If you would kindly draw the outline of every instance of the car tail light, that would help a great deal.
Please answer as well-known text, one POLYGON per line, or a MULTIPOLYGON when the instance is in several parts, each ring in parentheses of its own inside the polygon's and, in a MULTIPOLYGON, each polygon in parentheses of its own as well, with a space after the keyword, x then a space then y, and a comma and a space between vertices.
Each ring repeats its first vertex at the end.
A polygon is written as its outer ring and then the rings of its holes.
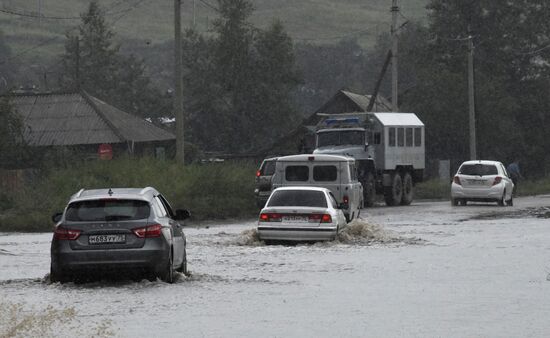
POLYGON ((332 223, 332 219, 330 214, 310 214, 309 217, 309 222, 332 223))
POLYGON ((498 184, 502 181, 502 177, 499 176, 495 177, 495 178, 492 185, 493 185, 493 186, 498 184))
POLYGON ((155 224, 144 227, 136 228, 132 230, 137 237, 142 238, 149 238, 160 237, 162 232, 162 226, 159 224, 155 224))
POLYGON ((455 184, 460 185, 461 185, 461 182, 459 176, 454 176, 453 181, 455 184))
POLYGON ((282 215, 278 213, 261 213, 259 219, 260 221, 269 222, 281 222, 282 220, 282 215))
POLYGON ((61 226, 59 226, 55 229, 53 238, 59 240, 75 240, 80 236, 81 232, 81 230, 71 229, 65 228, 61 226))
POLYGON ((261 172, 262 171, 258 170, 256 172, 256 177, 260 177, 261 176, 261 172))
POLYGON ((349 202, 349 197, 346 195, 344 195, 343 198, 343 202, 344 204, 348 204, 349 202))

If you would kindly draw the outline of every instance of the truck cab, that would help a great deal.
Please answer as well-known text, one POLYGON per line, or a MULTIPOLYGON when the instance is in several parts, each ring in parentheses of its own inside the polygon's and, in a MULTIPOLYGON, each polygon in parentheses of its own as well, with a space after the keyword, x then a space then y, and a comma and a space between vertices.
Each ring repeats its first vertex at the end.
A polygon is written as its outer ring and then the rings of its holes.
POLYGON ((379 193, 383 194, 387 205, 407 205, 411 203, 413 198, 413 185, 423 180, 423 171, 425 167, 425 136, 424 125, 416 115, 412 113, 378 112, 369 113, 360 112, 343 114, 318 114, 323 117, 317 127, 316 138, 316 148, 313 154, 337 154, 354 157, 357 161, 358 175, 364 189, 364 204, 371 207, 374 203, 374 194, 379 193))

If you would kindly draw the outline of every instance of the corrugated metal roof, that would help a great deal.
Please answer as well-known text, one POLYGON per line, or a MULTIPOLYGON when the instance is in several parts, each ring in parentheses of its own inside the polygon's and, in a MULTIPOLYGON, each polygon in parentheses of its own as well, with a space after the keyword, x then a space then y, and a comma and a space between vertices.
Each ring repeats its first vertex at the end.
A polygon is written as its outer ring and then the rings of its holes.
MULTIPOLYGON (((362 95, 342 90, 340 91, 349 98, 360 107, 362 111, 367 111, 368 106, 370 102, 372 95, 362 95)), ((386 111, 391 111, 391 104, 384 98, 380 96, 377 96, 374 103, 373 107, 373 111, 385 112, 386 111)))
POLYGON ((119 143, 127 141, 141 142, 170 140, 175 139, 174 135, 144 120, 121 111, 89 95, 86 99, 87 94, 73 93, 75 94, 35 94, 15 96, 13 102, 18 112, 22 116, 25 127, 24 136, 29 144, 35 146, 55 146, 112 143, 119 143))

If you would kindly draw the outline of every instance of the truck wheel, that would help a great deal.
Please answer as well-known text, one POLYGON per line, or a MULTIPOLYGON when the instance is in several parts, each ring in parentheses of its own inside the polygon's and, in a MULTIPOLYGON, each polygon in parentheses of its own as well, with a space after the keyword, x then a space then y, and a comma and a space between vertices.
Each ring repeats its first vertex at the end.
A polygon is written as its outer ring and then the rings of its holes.
POLYGON ((412 176, 407 171, 403 176, 402 180, 403 184, 403 188, 402 195, 401 204, 404 205, 410 205, 413 200, 413 187, 412 176))
POLYGON ((364 205, 367 207, 371 207, 374 205, 375 197, 375 181, 373 175, 370 173, 368 173, 363 183, 363 187, 364 205))
POLYGON ((385 201, 388 206, 392 206, 400 204, 402 199, 403 188, 401 176, 397 173, 392 174, 391 186, 387 187, 384 187, 384 193, 385 201))

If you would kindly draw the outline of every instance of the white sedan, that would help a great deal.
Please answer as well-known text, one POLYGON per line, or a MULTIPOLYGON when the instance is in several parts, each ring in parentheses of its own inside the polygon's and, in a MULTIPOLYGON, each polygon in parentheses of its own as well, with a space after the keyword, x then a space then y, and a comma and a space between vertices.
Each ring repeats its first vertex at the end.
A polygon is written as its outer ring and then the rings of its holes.
POLYGON ((466 205, 468 201, 491 202, 497 202, 500 206, 509 205, 513 205, 513 191, 514 185, 502 163, 497 161, 490 161, 476 160, 474 161, 467 161, 462 164, 453 179, 451 187, 451 201, 453 205, 466 205))
POLYGON ((260 240, 305 241, 334 240, 337 235, 347 224, 342 210, 345 206, 338 205, 330 190, 325 188, 292 186, 293 187, 283 187, 275 189, 269 198, 265 206, 260 212, 257 230, 260 240))

